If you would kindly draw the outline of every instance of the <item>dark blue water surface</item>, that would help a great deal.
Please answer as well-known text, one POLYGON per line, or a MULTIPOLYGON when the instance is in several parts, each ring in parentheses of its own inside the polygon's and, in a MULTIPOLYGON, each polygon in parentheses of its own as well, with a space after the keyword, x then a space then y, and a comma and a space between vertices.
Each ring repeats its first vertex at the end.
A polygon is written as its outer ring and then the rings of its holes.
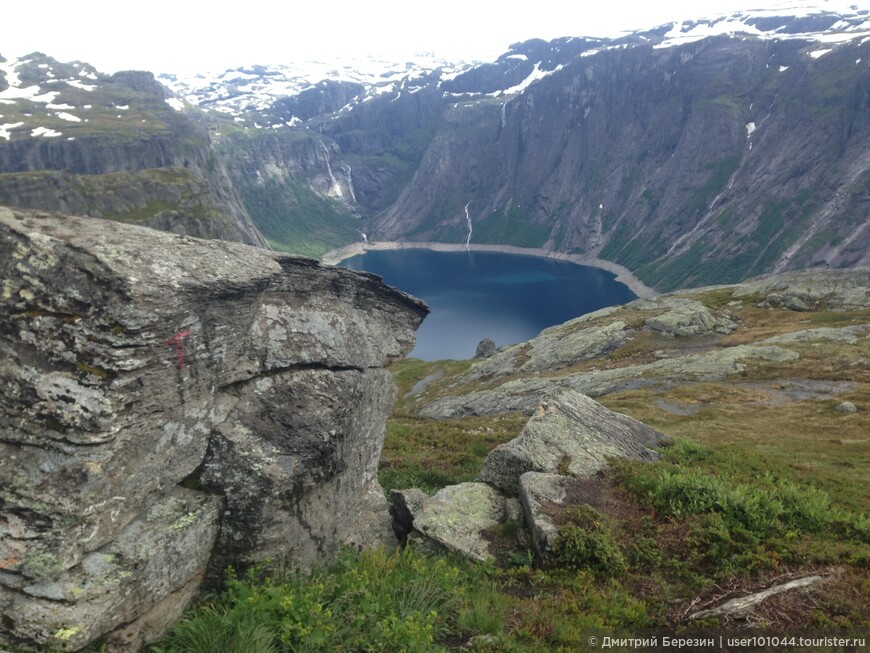
POLYGON ((616 282, 614 274, 600 269, 541 257, 485 252, 440 252, 421 249, 370 251, 343 261, 341 265, 350 269, 368 271, 383 277, 386 283, 425 300, 433 310, 417 332, 417 344, 410 356, 425 360, 473 358, 478 342, 489 337, 499 346, 528 340, 544 329, 600 308, 630 301, 636 297, 625 285, 616 282))

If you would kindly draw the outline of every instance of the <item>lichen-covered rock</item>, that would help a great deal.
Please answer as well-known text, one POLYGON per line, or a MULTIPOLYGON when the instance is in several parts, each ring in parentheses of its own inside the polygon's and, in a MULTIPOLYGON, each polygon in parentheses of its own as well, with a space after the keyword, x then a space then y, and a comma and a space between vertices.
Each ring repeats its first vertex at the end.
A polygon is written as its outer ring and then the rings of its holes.
POLYGON ((174 486, 168 490, 166 496, 155 502, 139 517, 131 522, 111 543, 85 555, 77 565, 58 573, 50 553, 45 553, 28 568, 37 577, 29 578, 22 575, 4 574, 0 583, 0 609, 16 638, 47 644, 63 650, 76 650, 115 627, 139 617, 183 587, 191 579, 200 578, 208 562, 217 532, 221 509, 220 497, 174 486))
MULTIPOLYGON (((390 535, 390 519, 375 476, 385 423, 396 390, 383 367, 413 348, 414 332, 427 311, 422 303, 387 287, 374 277, 237 244, 193 239, 111 222, 0 209, 0 304, 4 317, 0 331, 0 611, 11 617, 0 622, 0 638, 72 650, 120 625, 144 619, 152 609, 167 615, 175 609, 165 601, 188 601, 192 579, 207 572, 215 579, 229 561, 242 566, 265 558, 304 568, 333 554, 342 542, 367 545, 390 535), (153 573, 137 557, 117 554, 124 542, 147 542, 149 533, 165 533, 159 551, 179 550, 153 573), (121 582, 98 587, 103 604, 90 597, 89 570, 100 557, 115 555, 121 582), (162 519, 154 512, 182 490, 207 506, 180 517, 170 509, 162 519), (184 535, 193 523, 202 525, 197 539, 184 535)), ((124 641, 137 641, 138 634, 127 632, 124 641)))
POLYGON ((825 327, 796 331, 765 339, 763 344, 779 344, 804 343, 817 341, 840 342, 850 344, 855 344, 862 338, 866 338, 870 333, 870 325, 865 324, 835 328, 825 327))
POLYGON ((663 313, 646 319, 644 324, 651 329, 670 337, 697 337, 731 333, 738 325, 729 317, 722 315, 715 315, 709 308, 699 301, 676 297, 663 297, 655 300, 647 300, 656 303, 667 310, 663 313))
POLYGON ((533 340, 504 349, 485 359, 477 362, 456 382, 462 384, 519 373, 531 374, 545 370, 554 370, 563 368, 602 354, 617 347, 626 337, 626 323, 619 321, 604 325, 580 327, 586 320, 580 319, 544 330, 533 340))
POLYGON ((545 399, 518 437, 497 447, 488 454, 477 480, 489 484, 507 494, 516 495, 519 488, 519 479, 525 473, 531 471, 580 477, 592 475, 608 466, 607 459, 613 457, 647 460, 656 460, 659 455, 648 447, 668 442, 667 436, 627 416, 610 411, 588 397, 576 391, 566 390, 545 399))
POLYGON ((430 498, 417 489, 392 492, 394 525, 397 532, 408 535, 408 540, 429 548, 450 550, 474 560, 483 561, 491 557, 490 541, 497 526, 512 521, 527 525, 531 542, 539 556, 547 556, 557 536, 557 529, 551 515, 553 507, 563 501, 572 478, 588 478, 607 467, 609 458, 627 458, 639 460, 657 460, 659 455, 648 447, 668 443, 668 437, 629 417, 612 412, 576 391, 565 391, 545 400, 517 438, 494 449, 487 457, 476 482, 447 486, 430 498))
POLYGON ((519 499, 524 511, 525 521, 528 527, 535 552, 542 559, 552 552, 558 535, 558 529, 550 513, 543 508, 561 505, 565 499, 571 478, 563 475, 537 472, 526 472, 519 477, 519 499))
POLYGON ((484 533, 518 514, 517 506, 509 506, 508 502, 516 503, 516 499, 509 499, 489 485, 482 483, 463 483, 446 487, 424 501, 413 515, 414 534, 434 544, 482 563, 493 556, 484 533))
POLYGON ((745 370, 747 360, 787 362, 799 359, 799 352, 762 341, 753 345, 738 345, 658 360, 652 363, 581 372, 562 376, 520 377, 490 388, 439 398, 418 409, 421 415, 438 419, 467 415, 494 415, 514 411, 530 412, 536 408, 542 396, 556 393, 564 389, 572 389, 591 397, 598 397, 615 391, 636 389, 651 386, 664 386, 692 381, 717 381, 745 370))
POLYGON ((870 267, 849 270, 835 269, 813 269, 763 277, 745 282, 735 287, 734 296, 739 298, 748 297, 760 297, 770 305, 779 306, 798 311, 815 310, 857 310, 870 307, 870 267))

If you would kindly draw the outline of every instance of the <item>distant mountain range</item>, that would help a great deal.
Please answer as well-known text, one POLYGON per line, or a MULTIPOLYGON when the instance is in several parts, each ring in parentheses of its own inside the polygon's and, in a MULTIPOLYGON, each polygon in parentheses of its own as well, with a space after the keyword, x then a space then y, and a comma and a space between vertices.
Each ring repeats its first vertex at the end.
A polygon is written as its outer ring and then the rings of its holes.
POLYGON ((517 43, 494 62, 445 62, 429 56, 403 64, 365 59, 354 62, 253 66, 191 78, 125 72, 106 77, 83 63, 62 64, 40 54, 0 63, 0 203, 126 220, 187 233, 255 242, 314 255, 360 238, 465 242, 471 220, 473 243, 501 243, 596 255, 626 265, 648 284, 664 289, 712 282, 733 282, 761 272, 817 266, 844 267, 870 263, 870 11, 851 5, 793 3, 776 8, 666 25, 609 39, 579 37, 517 43))

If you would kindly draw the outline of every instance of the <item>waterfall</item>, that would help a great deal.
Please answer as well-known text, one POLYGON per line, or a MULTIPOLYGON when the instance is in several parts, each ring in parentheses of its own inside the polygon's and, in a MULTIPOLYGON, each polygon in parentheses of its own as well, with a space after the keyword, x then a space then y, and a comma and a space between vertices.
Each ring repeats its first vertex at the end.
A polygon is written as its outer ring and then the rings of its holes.
POLYGON ((470 217, 469 210, 470 200, 464 207, 468 228, 468 232, 466 242, 466 250, 470 252, 470 243, 473 231, 472 221, 470 217))
POLYGON ((349 191, 352 199, 354 203, 356 203, 356 199, 354 190, 353 186, 352 169, 348 164, 344 163, 342 166, 348 181, 349 191))
POLYGON ((340 199, 344 199, 344 195, 340 186, 333 172, 330 161, 330 154, 325 145, 321 142, 321 149, 324 155, 327 169, 330 180, 332 193, 340 199))

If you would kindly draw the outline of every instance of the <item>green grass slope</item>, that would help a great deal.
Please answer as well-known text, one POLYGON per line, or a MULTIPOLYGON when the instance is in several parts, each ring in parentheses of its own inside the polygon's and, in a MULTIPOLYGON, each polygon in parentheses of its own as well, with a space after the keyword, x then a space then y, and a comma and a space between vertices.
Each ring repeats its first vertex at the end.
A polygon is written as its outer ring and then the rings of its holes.
MULTIPOLYGON (((535 560, 518 524, 510 522, 492 530, 491 541, 499 553, 494 564, 479 565, 409 549, 402 552, 347 553, 336 565, 304 576, 260 570, 243 579, 232 578, 227 592, 194 609, 154 651, 488 651, 523 652, 588 650, 590 637, 645 637, 665 633, 683 637, 697 629, 751 635, 760 632, 810 636, 866 633, 870 620, 866 596, 870 581, 870 501, 865 486, 870 473, 870 332, 870 311, 831 309, 822 301, 801 311, 742 295, 738 329, 716 338, 670 338, 641 332, 610 352, 553 373, 563 375, 589 369, 615 369, 688 352, 733 347, 811 329, 857 329, 858 338, 809 337, 790 343, 801 356, 786 362, 751 360, 737 373, 717 381, 664 382, 607 394, 598 401, 669 434, 675 441, 656 463, 615 462, 605 476, 572 484, 567 506, 552 512, 561 534, 554 557, 544 565, 535 560), (714 617, 690 620, 692 613, 810 573, 824 576, 819 586, 770 598, 745 621, 714 617), (847 400, 858 407, 855 413, 835 409, 847 400), (205 638, 218 629, 223 649, 205 638)), ((465 382, 473 361, 426 362, 404 359, 391 368, 401 396, 389 421, 380 474, 384 488, 418 486, 428 492, 474 478, 489 450, 517 435, 528 418, 520 413, 435 420, 419 416, 421 402, 478 388, 465 382), (409 392, 426 376, 437 379, 412 396, 409 392)), ((734 288, 721 288, 690 294, 713 311, 735 306, 734 288)), ((627 306, 597 320, 640 324, 642 310, 627 306)))

